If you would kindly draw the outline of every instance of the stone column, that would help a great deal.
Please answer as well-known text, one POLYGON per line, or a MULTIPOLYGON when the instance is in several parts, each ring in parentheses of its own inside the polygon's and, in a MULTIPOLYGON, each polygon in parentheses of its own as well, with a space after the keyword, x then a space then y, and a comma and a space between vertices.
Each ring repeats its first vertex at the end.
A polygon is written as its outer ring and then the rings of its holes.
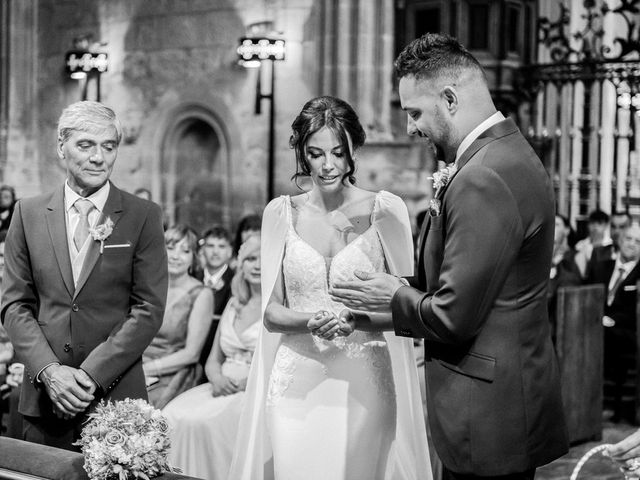
POLYGON ((36 91, 38 82, 37 75, 37 60, 38 56, 37 27, 38 11, 37 0, 9 0, 3 3, 0 30, 2 30, 2 73, 3 85, 0 90, 2 110, 0 135, 6 135, 6 150, 0 150, 0 182, 15 186, 19 197, 33 195, 41 192, 38 162, 39 157, 35 137, 38 106, 36 91), (3 83, 8 78, 8 84, 3 83))
POLYGON ((323 34, 317 39, 320 43, 319 93, 337 96, 347 101, 355 108, 370 140, 391 140, 390 111, 393 65, 393 18, 394 12, 392 0, 322 0, 319 13, 320 30, 323 34))

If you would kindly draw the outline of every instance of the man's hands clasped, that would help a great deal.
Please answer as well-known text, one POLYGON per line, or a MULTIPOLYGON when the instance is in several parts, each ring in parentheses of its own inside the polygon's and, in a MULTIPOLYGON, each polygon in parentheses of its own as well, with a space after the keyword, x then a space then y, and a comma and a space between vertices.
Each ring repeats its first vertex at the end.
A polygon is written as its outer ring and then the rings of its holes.
POLYGON ((318 312, 307 322, 307 327, 312 334, 326 340, 332 340, 340 336, 347 337, 355 330, 355 321, 353 315, 349 310, 345 309, 337 316, 331 312, 323 311, 318 312))
POLYGON ((94 399, 94 394, 97 388, 96 384, 87 373, 83 370, 63 365, 54 364, 47 367, 40 375, 41 380, 45 387, 46 391, 52 402, 54 412, 58 417, 66 420, 74 417, 78 414, 86 410, 94 399))

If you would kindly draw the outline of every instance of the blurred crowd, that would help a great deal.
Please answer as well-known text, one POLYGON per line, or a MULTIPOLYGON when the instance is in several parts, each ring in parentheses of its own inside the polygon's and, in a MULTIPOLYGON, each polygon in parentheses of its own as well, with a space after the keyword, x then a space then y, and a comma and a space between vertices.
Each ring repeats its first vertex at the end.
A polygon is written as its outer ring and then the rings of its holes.
POLYGON ((625 212, 615 212, 610 216, 599 209, 589 213, 586 238, 578 239, 567 218, 557 214, 555 222, 554 248, 550 276, 550 283, 548 292, 549 312, 554 340, 558 321, 556 307, 558 288, 588 284, 603 285, 605 294, 603 307, 605 410, 612 415, 610 419, 615 422, 622 421, 636 425, 635 399, 625 393, 625 383, 633 395, 636 379, 630 375, 635 371, 637 341, 636 336, 637 286, 640 272, 638 265, 640 258, 640 226, 625 212))

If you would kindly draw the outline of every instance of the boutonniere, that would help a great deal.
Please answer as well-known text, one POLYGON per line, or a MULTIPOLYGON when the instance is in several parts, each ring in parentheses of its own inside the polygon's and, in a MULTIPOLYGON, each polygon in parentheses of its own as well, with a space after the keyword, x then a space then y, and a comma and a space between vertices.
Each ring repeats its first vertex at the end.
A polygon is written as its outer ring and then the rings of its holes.
POLYGON ((225 285, 224 279, 220 278, 213 284, 212 284, 210 288, 211 288, 215 291, 218 291, 222 289, 225 285))
POLYGON ((104 244, 105 240, 110 236, 113 230, 114 223, 108 216, 103 223, 99 225, 94 228, 90 228, 89 231, 94 241, 100 241, 100 254, 103 254, 104 244))
POLYGON ((447 185, 452 177, 457 172, 457 165, 453 163, 448 166, 441 169, 434 173, 433 176, 428 178, 429 179, 433 180, 433 187, 435 190, 433 198, 430 200, 429 211, 430 216, 439 216, 441 212, 441 193, 447 185))

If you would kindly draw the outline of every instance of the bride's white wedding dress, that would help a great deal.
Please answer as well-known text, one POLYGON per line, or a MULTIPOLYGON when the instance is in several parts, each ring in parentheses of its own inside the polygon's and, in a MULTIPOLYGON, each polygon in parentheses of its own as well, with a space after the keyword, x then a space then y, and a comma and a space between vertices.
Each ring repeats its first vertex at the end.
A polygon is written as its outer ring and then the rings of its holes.
MULTIPOLYGON (((330 479, 334 480, 431 479, 424 421, 411 340, 395 337, 392 332, 358 332, 332 341, 322 340, 308 333, 294 334, 272 334, 263 330, 249 380, 246 405, 229 479, 330 479)), ((262 239, 263 301, 270 296, 278 271, 282 269, 288 306, 296 311, 316 312, 322 310, 338 313, 345 307, 332 301, 328 293, 329 285, 340 280, 354 279, 354 270, 380 272, 390 270, 406 274, 411 262, 411 240, 406 209, 398 197, 381 191, 376 197, 371 227, 337 253, 329 262, 297 234, 293 226, 290 199, 282 196, 271 203, 264 212, 262 239)))

